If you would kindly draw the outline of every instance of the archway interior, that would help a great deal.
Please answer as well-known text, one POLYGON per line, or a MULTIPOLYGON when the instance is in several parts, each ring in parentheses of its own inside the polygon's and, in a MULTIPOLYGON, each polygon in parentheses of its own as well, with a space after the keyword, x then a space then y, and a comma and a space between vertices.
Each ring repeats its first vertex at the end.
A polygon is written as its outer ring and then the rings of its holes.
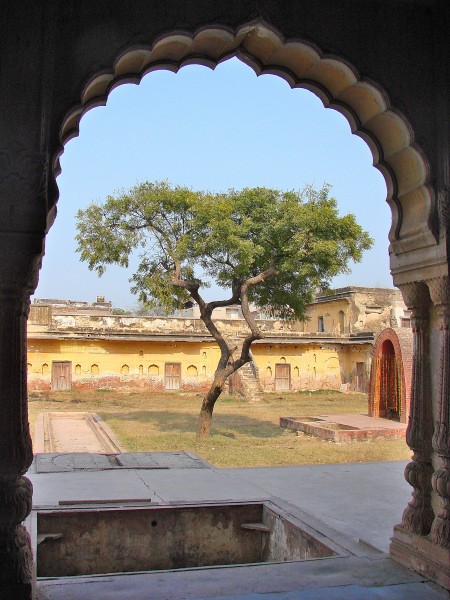
POLYGON ((399 372, 399 366, 394 347, 390 340, 385 340, 382 345, 381 350, 381 356, 378 358, 379 362, 377 375, 379 392, 378 396, 380 417, 385 417, 392 420, 400 421, 401 407, 401 375, 399 372))
POLYGON ((101 200, 119 188, 127 188, 142 180, 170 179, 172 183, 217 191, 231 188, 262 186, 296 190, 309 181, 319 187, 326 180, 333 185, 332 192, 338 199, 342 212, 354 212, 360 222, 376 240, 374 249, 365 255, 363 263, 354 267, 351 276, 337 280, 336 287, 349 284, 390 287, 392 281, 388 271, 387 233, 390 221, 390 212, 385 202, 386 190, 383 178, 372 166, 372 156, 367 146, 360 138, 351 135, 347 121, 337 112, 324 109, 321 102, 311 92, 301 89, 291 90, 282 79, 271 75, 257 78, 248 66, 235 58, 219 64, 214 72, 197 65, 187 66, 175 74, 166 70, 155 71, 143 79, 139 87, 122 85, 110 93, 107 107, 90 111, 81 120, 81 136, 68 144, 62 159, 63 170, 58 180, 60 190, 59 215, 48 236, 46 255, 36 296, 45 297, 67 297, 104 295, 116 305, 130 307, 135 300, 127 293, 129 273, 111 267, 101 281, 78 262, 74 239, 74 212, 93 200, 101 200), (59 248, 69 246, 67 254, 62 257, 59 248))

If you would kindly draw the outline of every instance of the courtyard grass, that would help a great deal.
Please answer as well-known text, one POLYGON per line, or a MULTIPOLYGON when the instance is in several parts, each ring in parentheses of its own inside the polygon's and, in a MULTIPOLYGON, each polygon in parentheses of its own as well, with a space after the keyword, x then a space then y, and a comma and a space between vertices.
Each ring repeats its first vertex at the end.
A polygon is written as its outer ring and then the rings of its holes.
POLYGON ((225 396, 218 401, 213 418, 212 434, 208 440, 196 440, 197 419, 202 399, 201 393, 158 393, 99 390, 88 391, 57 392, 44 394, 30 394, 29 405, 30 424, 33 432, 37 413, 48 411, 82 411, 98 413, 113 430, 126 450, 133 452, 146 451, 190 451, 219 467, 277 466, 355 462, 365 462, 410 459, 411 453, 404 440, 387 439, 338 444, 279 428, 280 416, 299 416, 354 413, 367 415, 367 395, 358 393, 346 394, 331 391, 265 394, 260 402, 253 403, 237 398, 225 396))

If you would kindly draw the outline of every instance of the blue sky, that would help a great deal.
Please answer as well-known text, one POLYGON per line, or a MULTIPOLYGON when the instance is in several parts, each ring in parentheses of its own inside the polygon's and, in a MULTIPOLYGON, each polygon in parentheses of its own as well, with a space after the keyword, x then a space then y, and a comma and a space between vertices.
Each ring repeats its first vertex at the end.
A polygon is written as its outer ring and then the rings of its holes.
MULTIPOLYGON (((48 236, 39 285, 34 296, 41 298, 63 298, 93 301, 97 295, 103 295, 117 306, 128 308, 136 305, 136 299, 130 292, 129 278, 137 261, 133 260, 129 270, 112 267, 100 279, 78 260, 75 240, 75 212, 93 201, 101 201, 116 190, 130 187, 144 180, 168 179, 173 183, 203 190, 218 191, 234 188, 261 186, 283 189, 300 189, 308 182, 320 187, 324 181, 330 183, 342 214, 352 212, 375 240, 374 249, 365 253, 362 263, 352 266, 352 273, 335 279, 335 287, 353 285, 392 287, 388 257, 388 232, 390 224, 390 211, 385 201, 386 189, 383 177, 372 165, 372 156, 366 144, 351 133, 347 120, 335 111, 324 109, 320 100, 307 90, 292 89, 280 78, 270 75, 257 77, 251 69, 235 58, 219 65, 214 72, 205 67, 189 66, 176 73, 161 71, 147 75, 139 86, 124 85, 111 92, 107 106, 91 110, 82 118, 79 137, 69 142, 61 159, 62 173, 58 178, 60 193, 57 219, 48 236)), ((211 299, 218 292, 213 287, 204 294, 211 299)))

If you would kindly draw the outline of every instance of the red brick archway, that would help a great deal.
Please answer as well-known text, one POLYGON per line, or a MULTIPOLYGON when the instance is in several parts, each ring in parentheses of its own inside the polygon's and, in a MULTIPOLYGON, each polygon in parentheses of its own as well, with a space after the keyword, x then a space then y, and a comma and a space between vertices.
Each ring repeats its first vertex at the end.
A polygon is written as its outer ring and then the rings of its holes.
POLYGON ((391 418, 399 418, 400 422, 406 423, 408 421, 410 401, 413 348, 413 335, 411 329, 397 329, 387 328, 380 333, 375 341, 371 370, 369 388, 369 416, 391 418))

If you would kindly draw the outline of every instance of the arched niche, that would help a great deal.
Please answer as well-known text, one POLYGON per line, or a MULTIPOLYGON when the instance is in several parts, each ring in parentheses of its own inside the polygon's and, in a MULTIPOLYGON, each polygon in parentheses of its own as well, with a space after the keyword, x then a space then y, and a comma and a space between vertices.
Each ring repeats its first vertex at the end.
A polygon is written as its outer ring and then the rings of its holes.
POLYGON ((196 366, 194 365, 189 365, 187 368, 187 376, 193 378, 194 378, 198 377, 198 370, 196 366))

